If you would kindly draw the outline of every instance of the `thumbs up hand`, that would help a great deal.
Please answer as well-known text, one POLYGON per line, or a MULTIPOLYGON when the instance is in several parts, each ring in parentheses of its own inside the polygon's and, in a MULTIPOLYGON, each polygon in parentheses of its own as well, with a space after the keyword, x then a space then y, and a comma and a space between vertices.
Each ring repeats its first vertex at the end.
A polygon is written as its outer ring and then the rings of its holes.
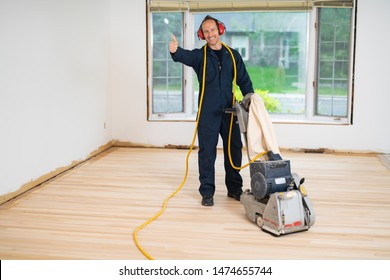
POLYGON ((178 42, 174 34, 172 34, 172 40, 171 40, 169 48, 171 53, 175 53, 177 50, 178 46, 178 42))

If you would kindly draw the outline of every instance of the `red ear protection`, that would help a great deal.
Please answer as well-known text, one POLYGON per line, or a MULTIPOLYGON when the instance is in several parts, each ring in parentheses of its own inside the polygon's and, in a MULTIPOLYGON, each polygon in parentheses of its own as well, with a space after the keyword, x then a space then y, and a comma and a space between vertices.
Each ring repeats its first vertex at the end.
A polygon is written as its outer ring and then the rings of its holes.
POLYGON ((216 19, 209 17, 211 18, 207 18, 204 20, 203 21, 200 26, 197 33, 199 39, 204 40, 205 40, 205 38, 202 29, 202 25, 204 21, 210 19, 214 19, 216 22, 218 29, 218 31, 219 35, 223 35, 226 29, 225 25, 223 23, 216 19))

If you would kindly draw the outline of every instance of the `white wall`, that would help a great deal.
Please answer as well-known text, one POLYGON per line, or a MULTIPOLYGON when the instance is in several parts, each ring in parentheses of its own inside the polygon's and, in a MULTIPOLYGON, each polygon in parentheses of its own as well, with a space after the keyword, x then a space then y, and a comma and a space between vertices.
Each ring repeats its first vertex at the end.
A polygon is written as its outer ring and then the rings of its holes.
MULTIPOLYGON (((60 167, 70 165, 72 161, 85 159, 90 153, 113 139, 147 145, 163 146, 167 144, 190 145, 194 127, 194 122, 147 122, 146 25, 145 0, 0 0, 0 195, 16 191, 23 185, 60 167)), ((338 150, 369 151, 390 153, 389 105, 390 97, 388 90, 388 67, 390 60, 388 49, 390 42, 387 30, 390 26, 390 2, 385 0, 360 0, 358 12, 355 89, 354 124, 350 126, 288 124, 275 124, 280 146, 286 148, 326 148, 338 150)))
POLYGON ((111 140, 111 110, 109 90, 109 0, 60 1, 44 0, 0 0, 0 168, 0 195, 16 191, 23 185, 61 167, 70 165, 72 161, 85 159, 89 154, 111 140), (106 121, 107 128, 103 129, 106 121))
MULTIPOLYGON (((390 7, 390 2, 385 0, 359 0, 356 46, 355 100, 354 105, 353 125, 348 126, 342 125, 284 124, 275 124, 279 145, 284 148, 325 148, 337 150, 390 153, 390 112, 389 108, 390 102, 388 67, 390 60, 388 48, 390 41, 387 30, 390 26, 390 18, 388 14, 390 7)), ((113 116, 113 138, 123 141, 161 146, 172 144, 189 145, 194 127, 194 122, 148 122, 146 116, 147 107, 146 96, 146 58, 145 5, 143 0, 132 1, 114 0, 112 4, 111 16, 112 22, 111 30, 112 38, 112 72, 113 116)))
POLYGON ((189 145, 191 141, 194 124, 193 122, 186 123, 178 122, 147 122, 147 81, 146 16, 146 8, 144 0, 111 0, 111 86, 113 101, 113 112, 112 116, 113 124, 113 139, 140 144, 147 145, 163 146, 167 144, 178 144, 189 145))

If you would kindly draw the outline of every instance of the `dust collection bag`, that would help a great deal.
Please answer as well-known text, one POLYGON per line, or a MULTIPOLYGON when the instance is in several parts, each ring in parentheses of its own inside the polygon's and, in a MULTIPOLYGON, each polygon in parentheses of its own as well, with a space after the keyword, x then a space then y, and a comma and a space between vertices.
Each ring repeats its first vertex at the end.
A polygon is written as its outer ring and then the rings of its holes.
MULTIPOLYGON (((249 155, 251 159, 257 155, 266 151, 271 151, 275 154, 280 154, 279 148, 272 122, 266 109, 264 102, 262 98, 259 94, 253 94, 251 97, 251 103, 250 103, 248 120, 247 129, 247 143, 249 155)), ((267 154, 264 156, 259 159, 261 160, 268 160, 267 154)))

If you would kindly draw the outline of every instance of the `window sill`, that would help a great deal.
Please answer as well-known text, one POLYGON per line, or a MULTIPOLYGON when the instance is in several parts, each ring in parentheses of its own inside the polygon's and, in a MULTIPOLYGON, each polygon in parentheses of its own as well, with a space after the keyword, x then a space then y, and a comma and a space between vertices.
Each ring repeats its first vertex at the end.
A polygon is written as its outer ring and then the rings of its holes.
MULTIPOLYGON (((284 115, 270 115, 273 124, 292 124, 315 125, 351 125, 351 121, 347 118, 343 118, 335 117, 336 118, 328 117, 320 117, 306 118, 303 116, 293 116, 293 118, 289 118, 284 115)), ((181 117, 169 115, 153 115, 148 118, 148 122, 195 122, 195 116, 181 117)))

